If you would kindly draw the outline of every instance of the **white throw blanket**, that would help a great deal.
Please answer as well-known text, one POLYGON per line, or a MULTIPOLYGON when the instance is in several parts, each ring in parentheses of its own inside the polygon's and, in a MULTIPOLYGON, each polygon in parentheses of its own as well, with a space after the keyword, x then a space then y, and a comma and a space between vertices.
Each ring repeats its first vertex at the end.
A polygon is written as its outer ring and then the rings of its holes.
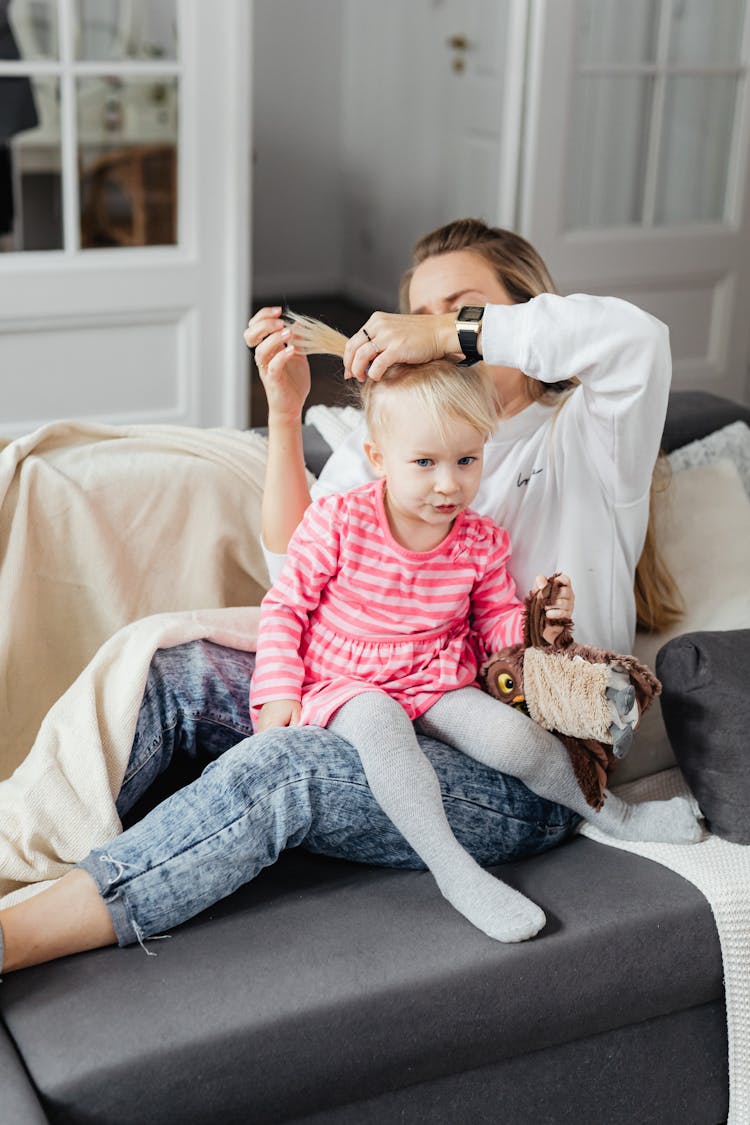
POLYGON ((59 421, 0 448, 0 778, 7 777, 27 755, 45 714, 109 637, 124 625, 155 612, 258 604, 269 581, 260 546, 260 510, 267 446, 260 436, 235 430, 150 425, 118 427, 59 421))
MULTIPOLYGON (((658 862, 683 876, 700 890, 709 902, 717 927, 722 953, 727 1021, 730 1100, 727 1125, 747 1125, 750 1120, 750 847, 728 842, 709 834, 701 843, 686 845, 623 842, 606 836, 587 823, 581 830, 583 834, 599 842, 626 850, 658 862)), ((680 770, 675 768, 615 788, 616 792, 630 801, 665 800, 677 795, 690 795, 680 770)))

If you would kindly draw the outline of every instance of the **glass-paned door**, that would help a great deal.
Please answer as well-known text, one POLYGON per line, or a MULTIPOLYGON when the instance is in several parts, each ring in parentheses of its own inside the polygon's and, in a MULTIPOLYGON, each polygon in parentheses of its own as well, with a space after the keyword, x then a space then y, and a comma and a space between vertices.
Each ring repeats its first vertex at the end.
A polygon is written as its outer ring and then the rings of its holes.
POLYGON ((176 0, 12 0, 0 3, 0 144, 4 153, 5 201, 2 249, 20 251, 176 244, 178 221, 178 135, 180 59, 176 0), (12 60, 14 73, 8 75, 5 60, 12 60))
POLYGON ((566 223, 569 229, 594 229, 628 225, 663 226, 702 222, 720 222, 730 217, 730 185, 734 135, 739 123, 740 93, 745 74, 742 51, 746 6, 744 0, 722 0, 708 5, 702 0, 637 0, 625 5, 617 0, 581 0, 576 10, 576 60, 573 93, 571 144, 574 158, 569 165, 566 186, 566 223))
POLYGON ((244 0, 224 0, 217 6, 194 0, 0 0, 0 438, 12 436, 60 416, 120 423, 150 421, 243 425, 248 411, 248 362, 242 338, 249 300, 249 93, 250 5, 244 0))
POLYGON ((608 292, 633 300, 670 325, 675 386, 707 388, 741 398, 750 397, 747 375, 749 341, 747 311, 750 301, 750 85, 750 2, 739 0, 533 0, 528 66, 523 165, 517 224, 543 251, 562 291, 608 292))

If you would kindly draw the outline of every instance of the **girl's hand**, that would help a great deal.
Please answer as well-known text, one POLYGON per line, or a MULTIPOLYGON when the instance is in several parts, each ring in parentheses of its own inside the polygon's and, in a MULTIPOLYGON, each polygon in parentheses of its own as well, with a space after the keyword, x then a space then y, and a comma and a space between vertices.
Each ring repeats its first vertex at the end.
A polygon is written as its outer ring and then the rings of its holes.
POLYGON ((301 715, 301 706, 298 700, 276 700, 264 704, 260 709, 258 718, 255 728, 255 733, 259 733, 275 727, 298 726, 301 715))
POLYGON ((248 347, 255 349, 255 359, 268 401, 269 423, 288 421, 296 423, 301 420, 303 406, 309 394, 311 385, 309 364, 307 358, 294 349, 292 337, 292 330, 281 318, 282 309, 278 306, 262 308, 251 318, 243 335, 244 340, 248 347))
MULTIPOLYGON (((547 643, 552 643, 563 630, 563 624, 555 625, 556 620, 568 621, 572 618, 575 600, 570 577, 564 574, 559 574, 554 577, 552 599, 545 612, 548 623, 542 634, 547 643)), ((535 579, 533 589, 538 590, 543 588, 548 580, 545 576, 541 575, 535 579)))
POLYGON ((375 312, 363 327, 349 339, 344 354, 345 378, 354 378, 361 382, 367 377, 378 381, 389 367, 398 362, 415 364, 450 355, 459 360, 461 356, 455 324, 457 315, 453 312, 441 315, 410 315, 375 312))

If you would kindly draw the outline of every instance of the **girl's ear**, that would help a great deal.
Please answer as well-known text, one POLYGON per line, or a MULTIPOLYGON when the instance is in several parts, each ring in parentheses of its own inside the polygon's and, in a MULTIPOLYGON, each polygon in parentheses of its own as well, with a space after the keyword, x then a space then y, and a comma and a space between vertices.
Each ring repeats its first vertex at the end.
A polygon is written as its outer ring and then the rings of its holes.
POLYGON ((372 468, 377 476, 381 477, 385 475, 385 470, 383 462, 383 454, 373 441, 369 440, 364 443, 364 450, 372 468))

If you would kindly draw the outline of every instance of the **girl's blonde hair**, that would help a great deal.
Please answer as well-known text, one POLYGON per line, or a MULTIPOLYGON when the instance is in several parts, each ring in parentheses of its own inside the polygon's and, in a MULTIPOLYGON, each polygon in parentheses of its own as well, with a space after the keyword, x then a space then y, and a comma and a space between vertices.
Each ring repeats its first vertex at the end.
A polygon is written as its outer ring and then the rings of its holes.
POLYGON ((398 401, 399 396, 411 395, 410 407, 431 420, 443 441, 448 439, 450 421, 462 421, 473 427, 486 441, 497 425, 498 409, 494 384, 488 372, 480 368, 461 367, 442 359, 422 364, 396 364, 389 368, 379 381, 367 380, 359 386, 360 399, 370 434, 375 438, 381 433, 387 418, 388 402, 397 409, 404 407, 398 401))

